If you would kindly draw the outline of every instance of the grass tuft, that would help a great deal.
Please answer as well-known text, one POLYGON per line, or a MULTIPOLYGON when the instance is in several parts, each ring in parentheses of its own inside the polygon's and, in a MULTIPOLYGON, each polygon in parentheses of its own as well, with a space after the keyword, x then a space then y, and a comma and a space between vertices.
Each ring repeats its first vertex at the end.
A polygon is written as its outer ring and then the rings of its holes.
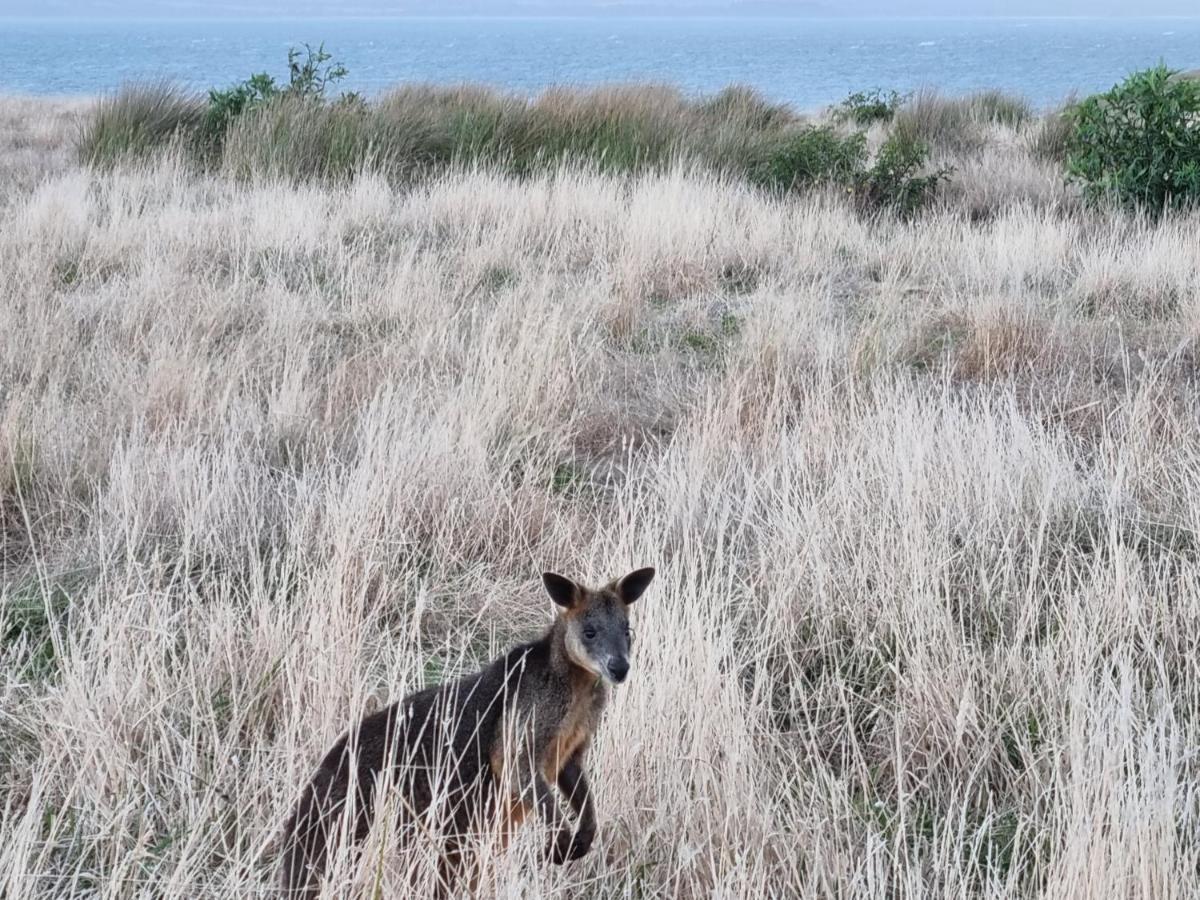
POLYGON ((204 118, 204 106, 199 98, 167 82, 126 85, 115 94, 100 101, 82 128, 77 145, 79 157, 85 164, 110 165, 123 161, 145 158, 180 140, 188 140, 204 118))
POLYGON ((923 90, 916 93, 894 116, 894 132, 910 140, 918 140, 939 149, 957 153, 978 152, 987 142, 985 131, 988 126, 1020 127, 1033 117, 1032 109, 1026 100, 994 90, 984 91, 960 97, 947 97, 934 90, 923 90))

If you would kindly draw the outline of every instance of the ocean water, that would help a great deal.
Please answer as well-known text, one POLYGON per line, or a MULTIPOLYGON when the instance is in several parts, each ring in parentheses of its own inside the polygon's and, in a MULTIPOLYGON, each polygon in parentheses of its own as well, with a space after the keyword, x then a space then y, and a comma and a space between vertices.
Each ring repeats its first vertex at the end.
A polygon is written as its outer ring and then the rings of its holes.
POLYGON ((711 92, 731 83, 748 84, 801 109, 815 109, 862 88, 881 87, 905 91, 930 85, 951 94, 991 86, 1022 94, 1041 107, 1056 104, 1073 91, 1084 93, 1107 88, 1132 71, 1161 61, 1181 69, 1200 68, 1200 17, 1183 19, 703 19, 596 18, 592 19, 316 19, 200 21, 41 21, 0 19, 0 93, 98 94, 132 80, 167 78, 196 89, 227 84, 263 69, 282 77, 289 46, 323 41, 351 71, 343 86, 372 94, 404 81, 484 82, 530 92, 552 85, 652 80, 677 84, 692 93, 711 92))

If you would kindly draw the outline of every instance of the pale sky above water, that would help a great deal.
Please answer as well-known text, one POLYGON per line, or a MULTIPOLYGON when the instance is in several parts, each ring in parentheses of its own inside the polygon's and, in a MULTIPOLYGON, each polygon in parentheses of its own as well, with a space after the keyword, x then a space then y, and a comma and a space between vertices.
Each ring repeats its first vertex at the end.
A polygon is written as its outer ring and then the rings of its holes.
POLYGON ((1200 0, 959 0, 344 0, 340 3, 329 0, 149 0, 0 0, 0 16, 89 18, 270 17, 432 15, 660 15, 741 15, 862 16, 904 17, 919 16, 1200 16, 1200 0))

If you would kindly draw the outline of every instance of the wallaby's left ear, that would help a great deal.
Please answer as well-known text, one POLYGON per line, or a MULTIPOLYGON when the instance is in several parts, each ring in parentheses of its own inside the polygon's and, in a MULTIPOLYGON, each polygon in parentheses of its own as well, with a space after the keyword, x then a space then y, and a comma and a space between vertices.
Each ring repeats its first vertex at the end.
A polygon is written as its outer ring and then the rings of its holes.
POLYGON ((544 572, 542 576, 543 584, 547 593, 556 604, 564 608, 571 608, 578 594, 578 589, 575 583, 567 578, 552 572, 544 572))
POLYGON ((619 595, 625 604, 632 604, 643 594, 655 577, 656 571, 653 567, 645 567, 632 572, 619 579, 616 586, 619 595))

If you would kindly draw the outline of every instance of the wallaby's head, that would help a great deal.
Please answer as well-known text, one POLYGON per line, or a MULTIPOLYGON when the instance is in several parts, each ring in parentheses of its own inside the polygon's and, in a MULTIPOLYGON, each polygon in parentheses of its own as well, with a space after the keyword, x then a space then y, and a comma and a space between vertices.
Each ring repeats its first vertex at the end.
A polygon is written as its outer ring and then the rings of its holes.
POLYGON ((582 668, 613 683, 622 683, 628 674, 631 639, 629 624, 629 607, 641 596, 655 576, 655 569, 650 567, 637 570, 598 589, 587 588, 563 576, 548 572, 543 574, 543 583, 548 594, 560 608, 560 617, 563 622, 566 652, 571 661, 582 668))

